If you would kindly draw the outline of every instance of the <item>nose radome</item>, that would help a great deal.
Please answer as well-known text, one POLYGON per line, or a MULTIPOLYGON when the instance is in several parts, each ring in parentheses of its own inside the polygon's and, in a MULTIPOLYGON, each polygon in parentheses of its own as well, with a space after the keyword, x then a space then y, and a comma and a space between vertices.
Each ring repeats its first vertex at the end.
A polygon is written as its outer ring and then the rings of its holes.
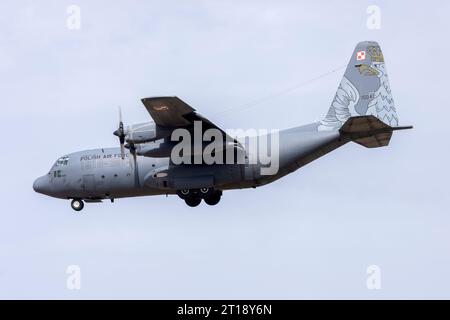
POLYGON ((48 194, 50 191, 50 187, 48 179, 46 176, 41 176, 43 177, 40 177, 34 181, 33 186, 34 191, 40 193, 44 194, 48 194))
POLYGON ((39 178, 35 180, 33 184, 33 188, 35 192, 41 192, 43 184, 43 180, 42 177, 39 177, 39 178))

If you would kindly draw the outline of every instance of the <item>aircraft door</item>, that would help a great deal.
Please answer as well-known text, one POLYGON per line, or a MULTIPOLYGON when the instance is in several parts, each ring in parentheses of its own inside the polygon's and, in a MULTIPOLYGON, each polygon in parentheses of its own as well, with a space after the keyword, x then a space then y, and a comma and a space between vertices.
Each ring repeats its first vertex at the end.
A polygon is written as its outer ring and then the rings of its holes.
POLYGON ((87 175, 83 175, 82 181, 83 180, 82 188, 85 193, 90 194, 94 194, 95 192, 96 187, 95 184, 95 177, 93 174, 89 174, 87 175))

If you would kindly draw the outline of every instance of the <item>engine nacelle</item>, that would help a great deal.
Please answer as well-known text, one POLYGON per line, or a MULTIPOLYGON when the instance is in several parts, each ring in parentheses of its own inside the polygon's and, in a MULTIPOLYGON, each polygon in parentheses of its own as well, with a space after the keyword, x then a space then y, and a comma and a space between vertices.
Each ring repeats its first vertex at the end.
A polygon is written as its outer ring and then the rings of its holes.
MULTIPOLYGON (((176 141, 171 141, 163 140, 165 141, 157 142, 159 141, 143 144, 138 146, 137 150, 137 154, 142 156, 149 157, 160 158, 171 157, 172 149, 180 142, 176 141)), ((230 152, 235 162, 241 161, 238 163, 244 163, 246 153, 242 146, 233 142, 234 143, 229 143, 223 146, 223 149, 216 149, 216 155, 222 157, 223 161, 225 162, 227 158, 227 153, 230 152)), ((200 152, 195 152, 196 150, 192 144, 190 147, 190 153, 184 155, 197 156, 195 155, 205 156, 204 152, 205 148, 212 142, 202 142, 202 147, 198 151, 200 152)))
POLYGON ((126 140, 128 143, 132 143, 136 144, 150 142, 168 137, 171 133, 171 130, 157 125, 153 122, 148 122, 144 123, 134 124, 128 126, 125 128, 126 140))
POLYGON ((171 155, 172 148, 176 145, 177 142, 165 141, 159 144, 156 142, 143 145, 138 148, 137 153, 138 155, 142 155, 142 156, 159 158, 170 157, 171 155))

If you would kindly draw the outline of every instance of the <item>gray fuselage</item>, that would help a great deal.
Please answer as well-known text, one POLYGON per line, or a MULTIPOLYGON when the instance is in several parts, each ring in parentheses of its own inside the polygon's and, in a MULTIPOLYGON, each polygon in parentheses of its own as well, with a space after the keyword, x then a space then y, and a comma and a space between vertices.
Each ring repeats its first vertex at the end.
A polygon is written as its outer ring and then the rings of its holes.
POLYGON ((136 156, 136 168, 133 156, 128 150, 125 155, 125 159, 121 159, 120 148, 103 148, 77 152, 65 156, 57 160, 49 172, 36 180, 33 187, 36 191, 56 198, 96 200, 140 196, 168 194, 175 194, 178 190, 207 187, 213 187, 219 190, 247 188, 260 186, 272 182, 348 142, 340 136, 339 131, 317 131, 318 123, 279 131, 278 169, 276 173, 267 175, 261 174, 261 168, 265 166, 257 160, 255 164, 250 160, 256 157, 253 151, 245 148, 244 153, 245 158, 241 163, 227 164, 188 164, 174 165, 169 158, 154 158, 142 156, 136 156))

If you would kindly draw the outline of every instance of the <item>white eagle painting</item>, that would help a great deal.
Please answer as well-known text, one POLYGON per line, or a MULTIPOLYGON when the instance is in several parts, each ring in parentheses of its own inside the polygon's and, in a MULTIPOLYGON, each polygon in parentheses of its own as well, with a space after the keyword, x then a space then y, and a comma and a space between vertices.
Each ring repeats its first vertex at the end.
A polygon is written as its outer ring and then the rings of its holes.
POLYGON ((377 77, 379 78, 380 84, 379 88, 374 93, 374 97, 369 103, 366 115, 373 115, 377 117, 387 124, 394 127, 398 125, 398 119, 392 96, 387 74, 384 62, 375 62, 377 61, 371 63, 371 67, 377 72, 377 77))
POLYGON ((347 119, 352 116, 357 116, 359 115, 356 111, 355 107, 360 99, 360 95, 357 89, 345 75, 344 75, 332 103, 330 108, 324 120, 322 120, 318 128, 319 131, 336 130, 334 129, 340 128, 347 119))
MULTIPOLYGON (((392 96, 384 61, 383 55, 379 46, 371 46, 367 48, 367 56, 365 51, 359 51, 357 54, 357 60, 365 60, 370 57, 370 64, 359 64, 355 65, 357 74, 361 77, 377 77, 376 85, 371 85, 366 82, 355 81, 355 84, 348 79, 356 76, 351 77, 347 74, 354 71, 348 68, 341 82, 326 117, 320 123, 318 127, 318 131, 334 130, 339 129, 349 117, 356 116, 373 115, 392 127, 398 126, 398 119, 392 96), (356 107, 361 99, 369 99, 365 114, 356 112, 356 107)), ((362 112, 361 107, 361 104, 358 109, 361 113, 362 112)))

